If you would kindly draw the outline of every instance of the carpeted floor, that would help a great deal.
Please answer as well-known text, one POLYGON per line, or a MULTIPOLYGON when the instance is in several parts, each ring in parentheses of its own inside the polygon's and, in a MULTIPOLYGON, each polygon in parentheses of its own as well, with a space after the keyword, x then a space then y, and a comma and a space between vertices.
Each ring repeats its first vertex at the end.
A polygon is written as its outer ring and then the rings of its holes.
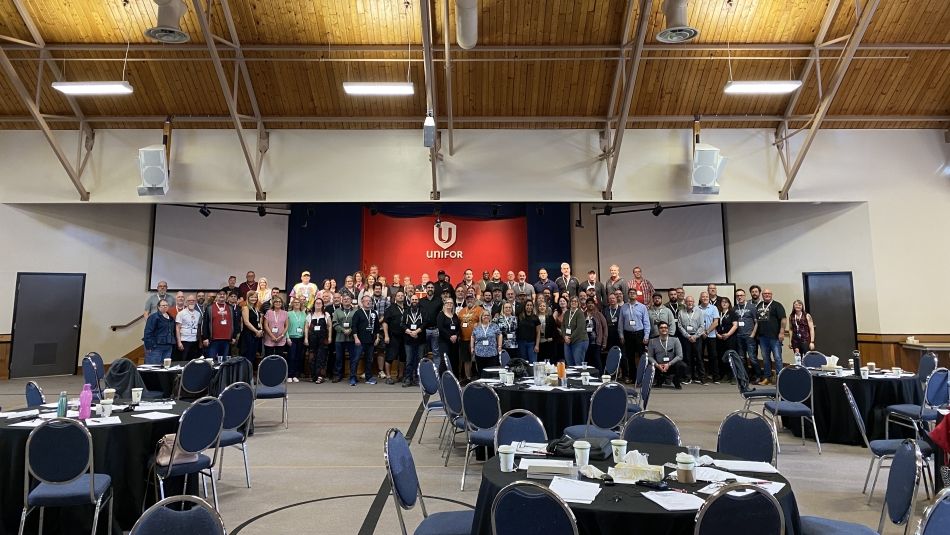
MULTIPOLYGON (((279 533, 392 534, 401 533, 392 500, 388 495, 378 495, 385 476, 382 454, 384 432, 391 427, 407 430, 420 405, 419 389, 396 386, 298 383, 290 385, 290 428, 279 425, 280 404, 273 400, 259 402, 256 407, 257 434, 249 441, 252 489, 245 488, 240 452, 233 448, 224 455, 223 478, 219 485, 221 511, 230 533, 250 535, 279 533)), ((792 483, 802 515, 818 515, 856 522, 877 528, 887 472, 882 473, 875 498, 869 507, 861 490, 870 454, 863 448, 826 444, 820 457, 813 441, 802 446, 801 441, 783 432, 779 468, 792 483)), ((688 385, 682 391, 654 390, 649 408, 666 413, 678 424, 685 444, 697 444, 713 450, 721 417, 742 406, 734 386, 725 385, 688 385)), ((423 491, 430 512, 460 508, 462 504, 475 505, 480 471, 479 462, 471 466, 465 492, 459 492, 462 456, 454 456, 448 468, 443 467, 437 447, 438 424, 431 421, 420 444, 413 442, 412 449, 423 491)), ((0 382, 0 406, 8 409, 23 405, 24 379, 0 382)), ((79 377, 53 377, 38 381, 48 394, 66 389, 73 395, 79 392, 79 377)), ((410 534, 421 517, 418 508, 405 514, 410 534)), ((921 490, 918 512, 911 524, 915 528, 925 501, 921 490)))

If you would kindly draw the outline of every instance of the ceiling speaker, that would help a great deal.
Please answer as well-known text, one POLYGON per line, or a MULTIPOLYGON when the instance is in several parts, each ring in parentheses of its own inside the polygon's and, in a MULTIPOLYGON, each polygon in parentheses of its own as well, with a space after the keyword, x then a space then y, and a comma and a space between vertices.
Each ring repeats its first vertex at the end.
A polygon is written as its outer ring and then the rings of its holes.
POLYGON ((168 167, 166 157, 165 145, 153 145, 139 149, 138 160, 141 180, 141 184, 138 188, 138 195, 143 196, 166 195, 168 188, 168 167))
POLYGON ((726 158, 722 157, 718 148, 704 143, 697 143, 694 148, 691 176, 692 188, 692 193, 707 194, 719 194, 719 180, 726 162, 726 158))

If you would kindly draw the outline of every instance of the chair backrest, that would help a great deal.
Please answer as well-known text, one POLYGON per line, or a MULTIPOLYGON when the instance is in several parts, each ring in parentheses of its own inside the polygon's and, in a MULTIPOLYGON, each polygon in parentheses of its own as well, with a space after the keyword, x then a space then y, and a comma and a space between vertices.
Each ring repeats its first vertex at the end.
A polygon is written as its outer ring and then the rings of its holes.
MULTIPOLYGON (((187 453, 199 453, 212 447, 216 449, 223 426, 224 416, 224 408, 222 404, 217 398, 207 396, 197 400, 185 410, 180 419, 174 449, 187 453)), ((177 458, 174 451, 171 459, 177 458)))
POLYGON ((498 421, 495 436, 495 451, 497 452, 499 445, 507 445, 514 441, 520 441, 540 443, 549 441, 542 421, 530 411, 522 409, 513 409, 502 415, 498 421))
POLYGON ((926 508, 919 526, 916 535, 942 535, 950 532, 950 486, 940 491, 937 495, 933 504, 926 508))
MULTIPOLYGON (((646 410, 648 405, 656 369, 652 366, 648 366, 641 376, 642 380, 640 387, 640 406, 642 410, 646 410)), ((642 361, 648 361, 647 357, 642 359, 642 361)))
POLYGON ((288 373, 288 366, 286 361, 280 355, 273 355, 263 358, 258 368, 258 380, 261 385, 270 387, 274 387, 282 384, 286 381, 288 373))
POLYGON ((209 388, 214 371, 210 363, 203 359, 195 359, 187 363, 182 371, 179 385, 180 389, 179 394, 183 391, 190 394, 198 394, 204 392, 209 388))
POLYGON ((420 362, 418 371, 420 380, 420 385, 423 391, 423 394, 427 401, 429 397, 435 394, 439 391, 439 380, 437 370, 434 363, 431 359, 425 358, 420 362))
POLYGON ((745 410, 739 410, 731 413, 725 417, 720 426, 718 434, 717 451, 751 461, 774 463, 776 454, 776 445, 770 423, 760 414, 745 410))
POLYGON ((604 371, 605 374, 615 377, 618 372, 622 354, 621 350, 618 346, 614 346, 609 349, 606 360, 604 371))
POLYGON ((777 395, 780 400, 795 402, 803 402, 810 398, 812 393, 812 378, 810 373, 805 367, 798 365, 792 365, 786 367, 779 372, 776 384, 777 395))
POLYGON ((406 509, 412 509, 421 497, 419 482, 413 458, 408 444, 403 433, 397 428, 390 428, 386 433, 384 444, 384 459, 397 508, 406 509))
POLYGON ((925 396, 925 404, 930 407, 938 407, 947 405, 950 401, 950 371, 941 367, 934 370, 930 375, 926 382, 924 390, 925 396))
POLYGON ((85 356, 82 361, 83 379, 84 383, 90 384, 94 399, 101 399, 100 377, 95 363, 91 357, 85 356))
POLYGON ((661 444, 676 446, 681 446, 680 433, 675 423, 667 416, 657 411, 646 410, 632 415, 624 427, 621 438, 631 442, 639 442, 661 444))
POLYGON ((802 358, 802 366, 813 368, 819 368, 827 364, 827 357, 823 353, 816 351, 808 351, 802 358))
POLYGON ((932 352, 925 352, 921 357, 918 368, 917 376, 922 388, 924 386, 927 380, 936 368, 937 368, 938 362, 936 355, 932 352))
POLYGON ((736 379, 736 384, 740 394, 747 392, 749 389, 750 384, 748 375, 741 357, 737 351, 730 349, 725 352, 724 358, 728 363, 733 374, 736 379))
POLYGON ((100 354, 96 352, 91 352, 86 355, 91 359, 96 366, 96 370, 98 375, 99 380, 103 380, 105 372, 105 368, 103 360, 100 354))
POLYGON ((462 391, 462 413, 469 429, 488 429, 496 426, 501 415, 499 398, 493 389, 484 383, 471 382, 462 391))
POLYGON ((509 354, 506 350, 502 349, 499 355, 499 362, 502 367, 508 367, 510 362, 511 358, 509 354))
POLYGON ((749 526, 755 526, 754 532, 773 535, 784 535, 785 530, 783 510, 777 500, 767 491, 755 485, 743 484, 732 484, 723 486, 708 497, 697 513, 695 521, 694 535, 730 535, 749 531, 749 526))
POLYGON ((164 535, 170 533, 182 534, 223 535, 227 533, 223 520, 218 512, 204 500, 195 496, 187 495, 169 497, 154 504, 138 519, 131 530, 130 535, 164 535), (184 508, 185 503, 192 505, 188 509, 184 508))
POLYGON ((905 439, 898 447, 891 462, 889 472, 881 521, 878 532, 882 534, 885 511, 891 523, 899 525, 907 524, 912 516, 915 509, 915 500, 918 490, 923 459, 915 440, 905 439))
POLYGON ((29 381, 25 386, 25 395, 27 407, 30 408, 38 407, 46 403, 45 397, 39 385, 34 381, 29 381))
POLYGON ((144 388, 144 383, 136 366, 131 360, 124 358, 119 358, 112 362, 104 379, 104 383, 107 388, 114 388, 116 391, 116 397, 120 399, 127 399, 131 398, 131 388, 144 388))
POLYGON ((648 368, 654 368, 649 363, 649 358, 641 358, 637 366, 636 373, 635 381, 635 385, 637 388, 641 388, 643 383, 643 376, 645 372, 648 368))
POLYGON ((518 481, 505 486, 495 497, 491 507, 492 535, 579 535, 575 516, 567 504, 547 487, 530 481, 518 481))
POLYGON ((249 384, 242 382, 237 382, 227 387, 218 397, 224 409, 223 429, 232 430, 238 429, 242 427, 250 420, 254 405, 254 394, 253 390, 249 384))
POLYGON ((210 385, 208 389, 208 395, 215 396, 219 396, 228 387, 235 383, 242 382, 252 385, 254 384, 253 364, 247 359, 240 356, 228 358, 225 362, 221 363, 216 371, 213 373, 210 385))
POLYGON ((453 418, 461 415, 463 411, 462 396, 461 388, 458 381, 452 372, 447 370, 442 375, 441 388, 442 386, 442 398, 449 417, 453 418))
MULTIPOLYGON (((31 431, 26 444, 26 451, 24 483, 24 502, 31 489, 31 477, 41 482, 60 484, 68 483, 87 473, 93 474, 93 448, 91 435, 87 429, 76 420, 65 418, 53 418, 42 423, 31 431)), ((90 480, 90 502, 94 502, 94 475, 90 480)))
POLYGON ((627 394, 624 386, 617 382, 612 381, 603 384, 596 389, 591 397, 588 422, 593 425, 602 429, 612 429, 620 425, 626 417, 627 411, 627 394))
POLYGON ((859 409, 851 391, 847 384, 842 384, 843 388, 851 410, 854 419, 859 429, 866 447, 870 450, 870 445, 867 437, 865 424, 859 409))

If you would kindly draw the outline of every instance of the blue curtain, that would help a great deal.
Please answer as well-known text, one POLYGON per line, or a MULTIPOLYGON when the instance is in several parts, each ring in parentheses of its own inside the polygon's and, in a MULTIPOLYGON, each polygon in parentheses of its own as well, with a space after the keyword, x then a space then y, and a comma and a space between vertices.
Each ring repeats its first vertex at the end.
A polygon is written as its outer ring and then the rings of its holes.
MULTIPOLYGON (((537 272, 542 267, 546 268, 552 280, 560 274, 560 264, 566 261, 570 263, 572 256, 570 203, 544 203, 539 211, 532 203, 527 203, 528 208, 525 213, 527 221, 527 233, 528 263, 530 271, 527 275, 528 280, 533 282, 537 280, 537 272)), ((574 275, 582 278, 578 273, 574 275)))

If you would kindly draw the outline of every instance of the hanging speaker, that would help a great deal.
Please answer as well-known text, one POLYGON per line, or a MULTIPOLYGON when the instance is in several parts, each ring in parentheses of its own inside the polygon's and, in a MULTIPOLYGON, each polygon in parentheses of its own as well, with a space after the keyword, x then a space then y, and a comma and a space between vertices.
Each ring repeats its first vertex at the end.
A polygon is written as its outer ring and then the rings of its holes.
POLYGON ((138 195, 143 196, 165 195, 168 190, 168 170, 165 147, 162 145, 153 145, 139 149, 138 160, 141 180, 141 184, 138 188, 138 195))
POLYGON ((726 163, 726 158, 721 157, 719 148, 703 143, 697 143, 694 148, 691 177, 692 187, 692 193, 705 194, 719 194, 719 179, 726 163))

